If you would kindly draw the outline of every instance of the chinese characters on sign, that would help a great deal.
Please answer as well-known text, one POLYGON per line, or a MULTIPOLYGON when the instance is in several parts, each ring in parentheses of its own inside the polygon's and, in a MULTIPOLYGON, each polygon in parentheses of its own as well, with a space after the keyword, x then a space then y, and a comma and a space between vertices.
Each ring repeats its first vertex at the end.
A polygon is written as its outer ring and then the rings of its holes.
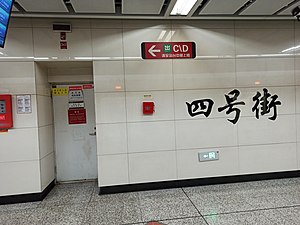
MULTIPOLYGON (((252 98, 254 105, 252 108, 252 112, 255 112, 255 116, 258 120, 260 115, 263 116, 272 112, 274 114, 268 119, 272 120, 276 120, 277 116, 277 106, 281 105, 281 103, 278 99, 278 95, 271 95, 265 87, 263 93, 257 92, 255 96, 252 98)), ((235 117, 232 119, 226 119, 235 125, 238 121, 241 113, 241 111, 237 106, 241 105, 245 105, 245 102, 241 101, 237 101, 240 94, 240 90, 235 89, 226 94, 225 95, 226 105, 224 106, 218 107, 218 112, 221 112, 225 110, 227 115, 235 112, 235 117)), ((192 117, 202 114, 207 118, 210 114, 214 105, 214 101, 210 99, 201 99, 199 100, 195 100, 190 103, 186 102, 187 107, 189 115, 192 117)))
POLYGON ((31 114, 32 112, 31 96, 29 95, 17 95, 17 114, 31 114))
POLYGON ((265 88, 264 87, 263 92, 264 92, 262 98, 261 95, 258 91, 257 94, 253 97, 253 101, 255 101, 256 102, 253 108, 252 107, 252 111, 256 113, 256 118, 259 119, 259 111, 261 108, 261 113, 260 113, 262 116, 271 112, 272 107, 274 112, 272 117, 269 117, 270 120, 275 120, 277 116, 277 110, 276 106, 278 105, 282 105, 280 101, 276 101, 278 97, 279 96, 275 95, 271 96, 271 94, 269 94, 267 89, 265 88), (268 98, 271 97, 271 102, 268 101, 268 98), (260 105, 261 107, 259 108, 258 106, 260 105))
POLYGON ((141 44, 141 48, 142 58, 145 59, 180 59, 195 58, 196 56, 196 44, 193 42, 144 42, 141 44))
POLYGON ((225 96, 227 103, 228 104, 223 107, 219 107, 218 110, 218 112, 221 112, 227 108, 229 109, 226 112, 227 115, 233 112, 235 112, 235 118, 232 120, 228 119, 228 121, 233 122, 231 123, 236 124, 239 118, 241 110, 237 108, 233 108, 233 106, 238 105, 245 105, 245 103, 244 102, 240 102, 232 103, 237 100, 237 98, 240 94, 240 92, 238 90, 234 89, 233 91, 229 92, 229 95, 225 95, 225 96), (230 95, 234 96, 232 97, 228 96, 230 95))

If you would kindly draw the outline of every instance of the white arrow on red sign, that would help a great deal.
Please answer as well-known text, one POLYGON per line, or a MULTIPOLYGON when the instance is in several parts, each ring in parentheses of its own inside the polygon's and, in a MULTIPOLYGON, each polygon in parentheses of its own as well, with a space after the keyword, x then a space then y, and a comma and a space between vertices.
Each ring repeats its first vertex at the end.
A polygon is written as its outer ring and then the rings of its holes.
POLYGON ((196 56, 196 44, 193 42, 142 42, 141 45, 141 55, 143 59, 180 59, 195 58, 196 56))
POLYGON ((157 52, 161 52, 161 50, 159 49, 153 49, 157 46, 156 45, 152 45, 154 46, 151 46, 151 48, 149 48, 148 52, 154 57, 155 57, 157 56, 153 53, 157 52))

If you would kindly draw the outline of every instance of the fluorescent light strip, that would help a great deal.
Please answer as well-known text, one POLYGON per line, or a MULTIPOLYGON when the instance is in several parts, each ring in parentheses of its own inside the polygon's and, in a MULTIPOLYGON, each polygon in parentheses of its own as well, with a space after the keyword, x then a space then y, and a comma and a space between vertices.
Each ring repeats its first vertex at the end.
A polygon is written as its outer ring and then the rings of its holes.
POLYGON ((188 15, 188 14, 193 7, 197 1, 198 0, 177 0, 177 1, 171 12, 171 15, 188 15))
POLYGON ((165 36, 165 35, 167 31, 165 30, 161 31, 161 32, 158 38, 158 41, 162 41, 164 36, 165 36))
POLYGON ((296 50, 300 48, 300 45, 293 47, 283 50, 282 53, 283 53, 296 50))

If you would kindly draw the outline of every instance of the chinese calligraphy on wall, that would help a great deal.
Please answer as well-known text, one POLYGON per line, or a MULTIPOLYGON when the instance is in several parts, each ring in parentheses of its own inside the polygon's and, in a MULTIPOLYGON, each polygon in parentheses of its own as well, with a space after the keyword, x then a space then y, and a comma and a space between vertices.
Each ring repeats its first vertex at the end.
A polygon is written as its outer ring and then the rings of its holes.
MULTIPOLYGON (((257 119, 258 119, 262 116, 271 114, 271 116, 267 118, 271 120, 276 120, 277 116, 277 106, 281 105, 281 103, 278 99, 278 95, 271 95, 267 88, 263 88, 263 93, 257 91, 256 95, 252 98, 253 104, 252 111, 257 119)), ((225 93, 225 97, 226 105, 218 107, 218 112, 223 112, 224 110, 227 115, 234 113, 234 119, 226 119, 231 123, 235 124, 238 122, 241 112, 238 106, 245 105, 245 102, 241 101, 237 101, 240 94, 240 90, 235 89, 226 94, 225 93)), ((187 107, 189 115, 193 117, 203 114, 205 117, 209 117, 214 105, 214 101, 211 99, 198 99, 200 100, 195 100, 190 103, 186 102, 187 107)))

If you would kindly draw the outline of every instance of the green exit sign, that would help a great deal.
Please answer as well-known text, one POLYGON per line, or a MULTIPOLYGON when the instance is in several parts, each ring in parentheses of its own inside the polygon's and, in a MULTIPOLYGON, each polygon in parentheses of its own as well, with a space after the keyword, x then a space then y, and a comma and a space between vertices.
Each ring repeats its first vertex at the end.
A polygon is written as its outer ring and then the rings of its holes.
POLYGON ((163 48, 164 53, 171 53, 172 51, 172 44, 165 44, 164 43, 163 48))
POLYGON ((199 152, 198 155, 199 162, 208 161, 212 161, 219 160, 219 151, 211 151, 207 152, 199 152))

